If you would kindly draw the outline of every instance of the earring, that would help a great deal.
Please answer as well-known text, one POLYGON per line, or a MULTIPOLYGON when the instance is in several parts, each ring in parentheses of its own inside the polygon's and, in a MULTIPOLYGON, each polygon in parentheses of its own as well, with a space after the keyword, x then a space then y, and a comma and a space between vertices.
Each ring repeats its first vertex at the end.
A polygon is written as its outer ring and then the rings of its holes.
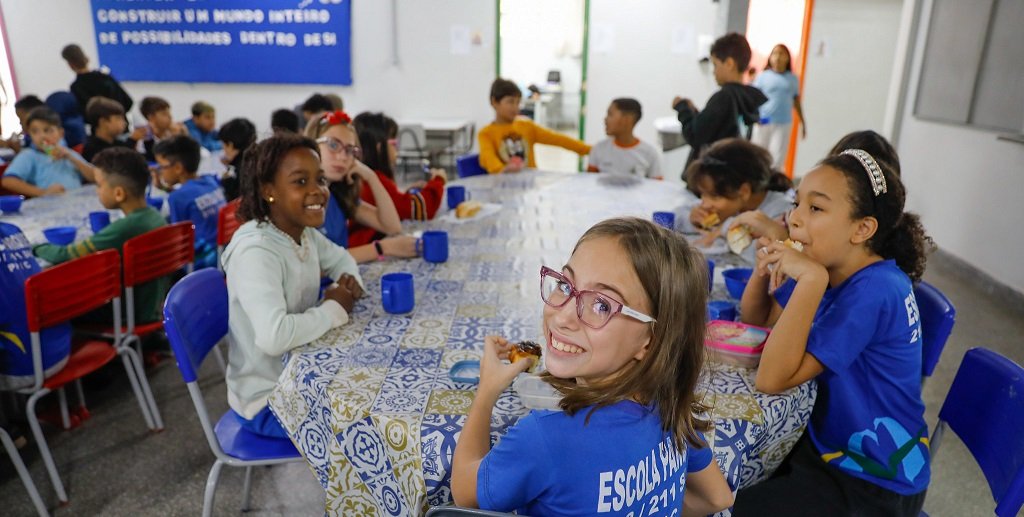
POLYGON ((274 200, 273 196, 269 196, 267 199, 267 200, 269 203, 273 203, 274 201, 274 200))

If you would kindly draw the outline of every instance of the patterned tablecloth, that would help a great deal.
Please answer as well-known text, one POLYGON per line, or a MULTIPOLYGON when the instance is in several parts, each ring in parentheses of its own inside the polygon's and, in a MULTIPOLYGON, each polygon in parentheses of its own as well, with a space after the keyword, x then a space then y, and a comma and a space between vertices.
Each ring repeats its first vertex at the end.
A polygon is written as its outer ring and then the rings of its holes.
MULTIPOLYGON (((75 240, 81 240, 92 235, 88 217, 89 212, 104 210, 97 196, 96 190, 93 185, 87 185, 81 188, 70 191, 63 195, 39 197, 25 200, 19 212, 11 214, 0 213, 0 221, 18 226, 31 244, 46 243, 43 229, 55 226, 74 226, 78 228, 75 240)), ((119 210, 110 210, 111 219, 115 220, 123 215, 119 210)))
MULTIPOLYGON (((678 184, 603 175, 528 172, 515 175, 481 176, 461 180, 475 200, 502 205, 496 214, 462 222, 443 215, 430 222, 409 224, 406 230, 443 229, 449 233, 450 257, 445 264, 433 264, 420 260, 378 262, 360 267, 369 294, 355 308, 350 322, 286 356, 286 368, 269 402, 325 489, 329 515, 418 515, 428 506, 451 502, 449 470, 452 454, 473 395, 474 386, 451 381, 448 370, 459 360, 479 359, 484 335, 499 334, 511 340, 539 339, 542 305, 537 291, 539 266, 561 267, 581 234, 596 222, 612 216, 631 215, 649 218, 654 210, 668 210, 693 198, 678 184), (415 308, 410 314, 392 315, 381 310, 380 275, 398 270, 414 274, 415 308)), ((702 385, 709 389, 705 402, 713 405, 715 457, 733 486, 745 486, 772 472, 795 442, 809 417, 815 392, 813 382, 773 397, 753 392, 753 371, 709 364, 702 385)), ((511 389, 498 400, 492 419, 492 441, 528 411, 511 389)), ((716 257, 719 271, 736 257, 716 257)), ((714 297, 727 296, 719 280, 714 297)))

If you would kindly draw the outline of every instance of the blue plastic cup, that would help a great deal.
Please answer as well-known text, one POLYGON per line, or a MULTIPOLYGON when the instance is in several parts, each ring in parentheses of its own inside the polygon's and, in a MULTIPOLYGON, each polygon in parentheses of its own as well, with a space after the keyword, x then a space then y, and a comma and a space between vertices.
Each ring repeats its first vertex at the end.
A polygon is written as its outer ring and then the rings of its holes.
POLYGON ((414 287, 412 274, 408 273, 389 273, 381 276, 381 286, 382 304, 385 311, 394 314, 401 314, 410 312, 414 306, 414 287))
POLYGON ((448 239, 448 234, 443 231, 428 231, 423 233, 422 237, 417 244, 422 249, 418 250, 426 262, 439 263, 447 262, 449 252, 448 239))
POLYGON ((453 209, 466 200, 469 199, 469 194, 464 186, 456 185, 447 187, 447 201, 449 209, 453 209))
POLYGON ((94 234, 98 233, 103 229, 110 224, 110 216, 109 212, 103 211, 95 211, 89 213, 89 220, 91 229, 94 234))
POLYGON ((652 220, 653 218, 653 222, 661 226, 670 230, 674 230, 675 214, 672 212, 658 211, 653 213, 652 220))
POLYGON ((707 311, 709 320, 715 320, 734 321, 737 313, 735 303, 728 301, 717 300, 708 302, 707 311))

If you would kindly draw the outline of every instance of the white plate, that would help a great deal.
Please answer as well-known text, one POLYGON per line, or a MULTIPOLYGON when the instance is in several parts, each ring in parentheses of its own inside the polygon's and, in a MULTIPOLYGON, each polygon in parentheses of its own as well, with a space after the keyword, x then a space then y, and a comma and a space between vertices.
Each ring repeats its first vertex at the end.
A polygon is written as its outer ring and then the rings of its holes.
POLYGON ((457 217, 454 209, 436 219, 449 223, 454 223, 459 224, 480 219, 494 214, 498 212, 502 209, 502 205, 491 203, 482 203, 482 207, 474 216, 466 218, 459 218, 457 217))

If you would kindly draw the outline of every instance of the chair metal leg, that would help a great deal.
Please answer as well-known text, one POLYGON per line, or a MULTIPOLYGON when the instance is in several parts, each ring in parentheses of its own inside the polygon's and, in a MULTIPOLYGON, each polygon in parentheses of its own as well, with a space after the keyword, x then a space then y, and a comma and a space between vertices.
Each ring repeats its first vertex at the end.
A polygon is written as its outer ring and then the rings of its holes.
POLYGON ((219 366, 222 373, 226 374, 226 364, 220 349, 219 343, 218 345, 213 347, 212 350, 214 356, 219 366))
POLYGON ((86 405, 86 401, 82 384, 81 379, 76 379, 75 384, 78 398, 79 406, 85 409, 86 405))
POLYGON ((133 359, 134 355, 130 348, 126 348, 121 350, 120 354, 131 386, 136 398, 148 429, 152 430, 156 429, 156 425, 153 419, 146 399, 141 389, 133 359))
POLYGON ((30 476, 18 451, 7 432, 0 427, 0 441, 10 457, 19 476, 34 505, 37 512, 41 517, 48 517, 49 515, 36 487, 30 476))
POLYGON ((37 418, 35 411, 35 405, 39 398, 48 393, 49 389, 44 389, 34 393, 30 396, 26 407, 26 411, 31 431, 39 449, 48 473, 55 490, 61 503, 66 503, 68 500, 64 487, 60 479, 53 459, 37 418))
POLYGON ((63 387, 58 389, 59 405, 63 429, 68 431, 71 427, 71 425, 65 391, 63 387))
MULTIPOLYGON (((134 360, 139 383, 149 406, 151 416, 155 424, 155 430, 163 430, 164 426, 161 415, 144 371, 142 355, 140 353, 134 356, 134 360)), ((141 341, 139 341, 140 345, 141 348, 141 341)))
POLYGON ((223 463, 218 458, 212 467, 208 477, 204 494, 203 509, 203 517, 212 517, 214 498, 217 485, 219 481, 219 476, 223 463))
POLYGON ((248 512, 250 509, 250 505, 251 481, 253 466, 248 466, 250 467, 246 467, 245 478, 243 490, 243 500, 241 510, 243 512, 248 512))

